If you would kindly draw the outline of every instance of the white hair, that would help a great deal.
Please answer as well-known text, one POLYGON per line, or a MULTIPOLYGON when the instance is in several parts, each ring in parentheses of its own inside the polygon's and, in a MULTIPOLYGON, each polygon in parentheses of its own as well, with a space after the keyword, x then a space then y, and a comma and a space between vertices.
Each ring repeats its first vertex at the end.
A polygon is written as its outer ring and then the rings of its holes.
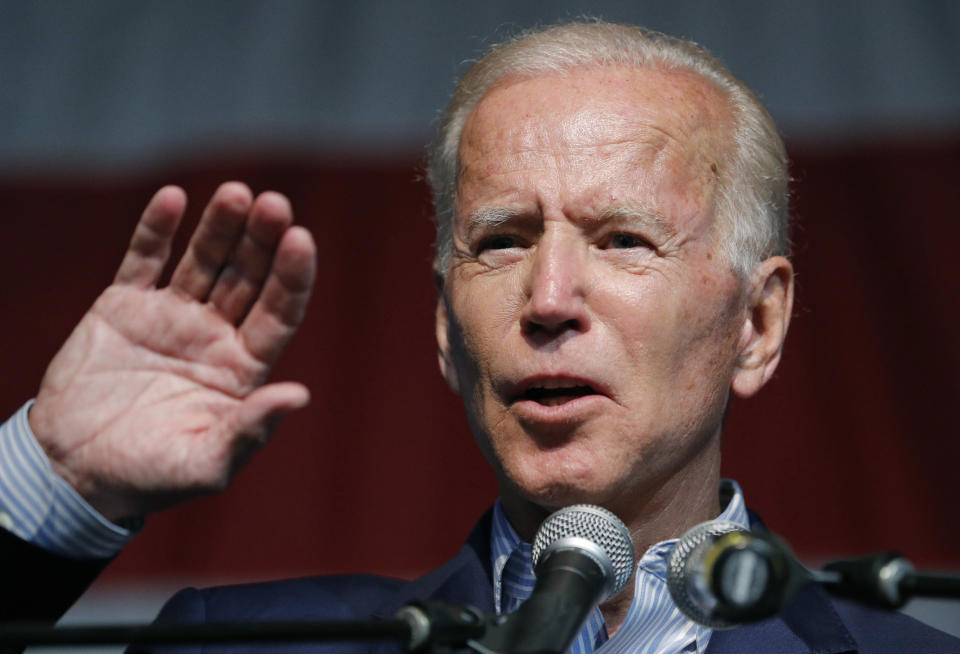
POLYGON ((577 68, 611 66, 693 71, 714 84, 723 92, 734 120, 732 142, 719 175, 716 214, 721 231, 721 251, 735 273, 745 279, 762 259, 789 252, 789 180, 786 151, 770 115, 749 88, 697 43, 638 27, 592 21, 570 23, 528 31, 496 46, 472 66, 460 80, 442 116, 434 142, 430 145, 427 176, 433 192, 437 232, 435 273, 442 282, 452 256, 454 211, 460 166, 459 149, 463 127, 472 110, 492 87, 505 78, 521 79, 568 72, 577 68))

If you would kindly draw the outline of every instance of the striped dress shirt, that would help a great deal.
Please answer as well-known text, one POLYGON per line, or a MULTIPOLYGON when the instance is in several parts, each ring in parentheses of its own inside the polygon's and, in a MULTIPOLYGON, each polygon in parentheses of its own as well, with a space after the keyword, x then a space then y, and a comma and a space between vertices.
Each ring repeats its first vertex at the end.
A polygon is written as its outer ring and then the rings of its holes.
POLYGON ((0 426, 0 527, 6 528, 22 539, 61 555, 73 558, 105 558, 115 555, 137 532, 110 522, 91 506, 64 480, 54 472, 46 455, 36 440, 29 426, 28 414, 32 399, 0 426))
MULTIPOLYGON (((570 654, 647 654, 703 653, 710 639, 711 629, 695 623, 681 613, 674 603, 667 589, 666 578, 668 560, 677 539, 671 539, 656 544, 649 548, 637 562, 634 597, 624 621, 613 637, 608 638, 602 614, 598 608, 594 610, 569 650, 570 654)), ((521 540, 507 519, 499 500, 494 506, 491 545, 495 608, 498 613, 507 613, 516 609, 532 592, 536 580, 532 568, 531 546, 521 540)), ((716 519, 730 521, 749 529, 749 521, 741 489, 735 481, 723 479, 720 485, 720 498, 725 507, 716 519)))

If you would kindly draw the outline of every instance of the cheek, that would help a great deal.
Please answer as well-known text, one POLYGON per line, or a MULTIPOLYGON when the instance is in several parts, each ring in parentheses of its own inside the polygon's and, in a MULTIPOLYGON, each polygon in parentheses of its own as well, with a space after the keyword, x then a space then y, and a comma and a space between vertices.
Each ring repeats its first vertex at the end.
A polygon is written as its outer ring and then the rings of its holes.
POLYGON ((484 381, 489 379, 491 367, 495 366, 497 357, 502 355, 503 334, 508 324, 508 316, 503 306, 491 301, 498 293, 488 291, 466 292, 475 290, 472 286, 465 290, 462 286, 452 300, 448 337, 462 395, 467 402, 476 402, 483 391, 484 381))
POLYGON ((612 312, 609 325, 623 337, 625 352, 636 365, 637 370, 666 382, 665 377, 683 377, 687 387, 701 382, 700 375, 726 370, 731 367, 739 337, 736 294, 729 284, 704 275, 696 275, 692 284, 662 277, 618 295, 619 312, 612 312))
POLYGON ((656 274, 626 280, 612 295, 605 312, 608 316, 607 322, 615 338, 623 341, 624 353, 636 362, 657 362, 656 369, 668 361, 659 361, 660 358, 667 358, 678 349, 677 341, 683 337, 679 332, 689 317, 685 308, 677 301, 683 293, 675 287, 675 280, 656 274))
POLYGON ((518 266, 513 270, 495 274, 483 273, 458 283, 452 295, 453 307, 465 345, 469 353, 475 356, 480 355, 485 359, 496 355, 510 329, 519 328, 519 316, 523 303, 518 266))
POLYGON ((688 382, 691 387, 701 383, 706 379, 713 379, 717 388, 726 389, 729 385, 737 357, 742 322, 738 294, 723 286, 707 281, 700 287, 704 292, 695 297, 695 302, 684 305, 680 318, 682 347, 687 351, 686 365, 689 369, 688 382))

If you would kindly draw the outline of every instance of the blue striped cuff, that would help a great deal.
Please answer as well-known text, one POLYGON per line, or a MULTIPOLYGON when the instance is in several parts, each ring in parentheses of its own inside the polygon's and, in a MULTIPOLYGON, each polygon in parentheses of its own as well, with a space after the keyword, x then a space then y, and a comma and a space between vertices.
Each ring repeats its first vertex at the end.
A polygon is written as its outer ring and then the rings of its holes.
POLYGON ((34 400, 30 400, 0 427, 0 524, 22 539, 60 555, 72 558, 107 558, 116 554, 136 535, 137 531, 124 528, 109 521, 93 508, 63 479, 52 470, 50 463, 29 427, 28 414, 34 400))

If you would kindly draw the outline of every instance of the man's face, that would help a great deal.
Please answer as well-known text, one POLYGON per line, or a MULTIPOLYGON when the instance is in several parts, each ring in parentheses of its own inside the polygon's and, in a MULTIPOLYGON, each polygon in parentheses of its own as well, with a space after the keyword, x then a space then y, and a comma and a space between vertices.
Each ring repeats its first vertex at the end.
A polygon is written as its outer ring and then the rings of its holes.
POLYGON ((502 492, 549 510, 580 501, 619 507, 689 470, 719 462, 719 430, 747 316, 741 286, 720 253, 714 211, 718 171, 723 168, 732 120, 719 92, 695 74, 607 67, 500 84, 487 94, 467 120, 460 145, 461 169, 454 229, 454 250, 437 319, 442 365, 450 384, 463 396, 472 430, 499 477, 502 492))

